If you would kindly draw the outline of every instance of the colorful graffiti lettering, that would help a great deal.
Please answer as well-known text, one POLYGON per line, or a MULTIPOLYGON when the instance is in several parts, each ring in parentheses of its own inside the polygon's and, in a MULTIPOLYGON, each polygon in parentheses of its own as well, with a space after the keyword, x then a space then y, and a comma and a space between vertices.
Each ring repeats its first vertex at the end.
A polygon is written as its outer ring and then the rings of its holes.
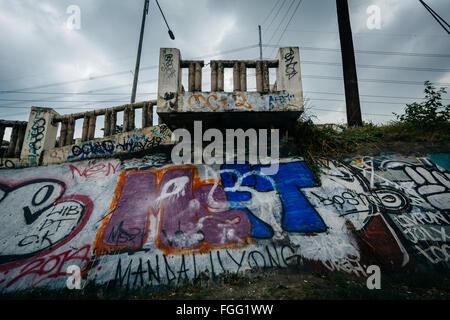
POLYGON ((2 224, 9 227, 0 229, 0 245, 2 249, 0 255, 0 270, 21 264, 28 259, 37 255, 46 254, 66 243, 83 228, 90 216, 94 204, 88 197, 80 195, 66 195, 66 184, 57 179, 36 179, 14 185, 0 184, 0 207, 2 224))

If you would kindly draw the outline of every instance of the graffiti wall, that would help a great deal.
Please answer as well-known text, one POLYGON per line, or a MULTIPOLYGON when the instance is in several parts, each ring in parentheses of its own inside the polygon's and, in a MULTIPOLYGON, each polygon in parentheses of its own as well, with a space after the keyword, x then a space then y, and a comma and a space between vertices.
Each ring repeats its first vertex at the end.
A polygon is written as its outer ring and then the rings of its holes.
POLYGON ((190 112, 213 112, 236 111, 274 111, 287 110, 291 106, 301 105, 303 101, 298 101, 294 94, 285 93, 281 94, 276 93, 264 95, 254 92, 241 92, 237 93, 225 92, 214 92, 208 93, 194 92, 196 93, 188 92, 184 94, 183 103, 183 111, 190 112))
POLYGON ((82 160, 103 157, 109 157, 125 153, 131 153, 151 149, 161 145, 170 143, 171 139, 171 132, 166 125, 162 124, 157 126, 140 129, 116 135, 106 138, 83 142, 59 148, 52 149, 45 153, 43 161, 44 164, 51 164, 69 161, 82 160))
POLYGON ((361 157, 344 162, 323 161, 319 184, 305 161, 296 158, 282 159, 277 174, 265 175, 261 165, 238 164, 216 165, 172 165, 164 154, 121 162, 117 159, 87 160, 43 167, 0 171, 0 288, 2 292, 40 287, 56 289, 66 287, 69 265, 78 266, 82 272, 82 285, 92 284, 109 288, 132 288, 179 284, 201 277, 213 278, 224 272, 238 272, 254 268, 282 268, 292 265, 305 267, 315 272, 344 272, 365 277, 368 265, 378 264, 384 272, 411 270, 424 266, 432 268, 449 268, 450 206, 450 173, 428 158, 383 158, 361 157))

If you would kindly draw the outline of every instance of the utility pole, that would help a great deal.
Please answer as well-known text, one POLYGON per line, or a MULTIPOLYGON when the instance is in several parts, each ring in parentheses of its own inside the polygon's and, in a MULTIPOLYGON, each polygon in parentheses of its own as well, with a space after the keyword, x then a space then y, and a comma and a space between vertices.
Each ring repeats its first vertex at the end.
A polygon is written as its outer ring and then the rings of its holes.
POLYGON ((149 0, 145 0, 145 2, 143 12, 142 23, 141 27, 139 43, 137 57, 135 71, 134 75, 134 79, 131 98, 131 103, 135 102, 137 86, 140 62, 142 47, 144 31, 145 25, 146 17, 148 14, 149 4, 149 0))
POLYGON ((261 27, 262 26, 258 25, 259 33, 259 40, 260 56, 260 60, 264 59, 263 58, 262 47, 262 40, 261 31, 261 27))
POLYGON ((336 0, 337 11, 339 30, 341 48, 343 71, 345 91, 346 104, 347 124, 350 126, 362 126, 362 120, 359 95, 357 77, 355 58, 354 51, 348 4, 347 0, 336 0))

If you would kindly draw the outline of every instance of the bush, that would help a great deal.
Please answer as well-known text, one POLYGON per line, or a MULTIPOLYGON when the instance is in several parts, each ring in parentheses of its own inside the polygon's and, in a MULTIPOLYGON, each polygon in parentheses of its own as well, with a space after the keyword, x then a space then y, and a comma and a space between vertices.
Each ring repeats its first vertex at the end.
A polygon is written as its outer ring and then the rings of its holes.
POLYGON ((431 82, 425 80, 425 101, 419 103, 415 102, 411 104, 406 105, 405 113, 401 115, 394 113, 394 114, 399 122, 412 127, 421 128, 428 128, 445 125, 448 125, 450 118, 450 105, 444 106, 442 102, 442 94, 448 93, 444 87, 442 87, 437 91, 431 82))

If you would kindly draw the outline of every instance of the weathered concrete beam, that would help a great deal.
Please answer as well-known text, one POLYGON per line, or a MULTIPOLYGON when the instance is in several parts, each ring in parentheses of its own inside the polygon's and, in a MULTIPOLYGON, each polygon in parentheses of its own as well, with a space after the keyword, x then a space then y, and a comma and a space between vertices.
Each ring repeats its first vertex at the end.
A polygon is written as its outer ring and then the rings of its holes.
POLYGON ((75 119, 72 118, 74 117, 69 117, 69 119, 67 121, 67 131, 65 139, 65 145, 69 145, 73 143, 74 138, 75 124, 75 119))
POLYGON ((68 123, 68 119, 66 117, 61 123, 60 137, 59 141, 59 145, 61 146, 65 146, 66 144, 66 139, 68 123))
POLYGON ((94 139, 95 135, 96 120, 96 116, 95 113, 91 112, 89 116, 88 136, 88 140, 90 140, 94 139))
POLYGON ((191 91, 195 91, 195 65, 194 63, 190 63, 188 69, 188 90, 191 91))
POLYGON ((211 62, 210 66, 211 70, 211 91, 217 91, 218 87, 218 76, 217 63, 215 62, 211 62))
POLYGON ((104 121, 104 137, 107 137, 111 135, 111 118, 112 110, 107 110, 105 114, 104 121))
POLYGON ((217 91, 222 92, 224 91, 224 66, 222 63, 218 62, 217 63, 217 91))
POLYGON ((240 90, 243 91, 247 91, 247 77, 246 64, 243 62, 241 62, 240 65, 240 90))
POLYGON ((262 61, 268 62, 267 63, 269 68, 277 68, 279 64, 278 60, 211 60, 210 64, 211 63, 215 62, 213 63, 221 64, 226 68, 233 68, 236 62, 245 64, 247 68, 256 68, 257 64, 262 61))
POLYGON ((10 136, 10 141, 7 153, 7 156, 12 158, 13 157, 15 156, 15 151, 18 138, 18 136, 19 126, 16 125, 12 127, 11 138, 10 136))
POLYGON ((240 65, 238 61, 235 61, 234 65, 233 66, 233 90, 235 91, 239 91, 241 90, 240 81, 240 65))
POLYGON ((201 92, 202 90, 202 65, 198 62, 196 62, 195 65, 195 91, 197 91, 201 92))
POLYGON ((20 156, 24 140, 26 130, 26 126, 20 125, 22 126, 18 126, 18 139, 16 145, 15 152, 15 156, 16 158, 20 158, 20 156))
POLYGON ((89 113, 85 112, 87 113, 84 113, 83 121, 82 134, 82 141, 86 141, 88 140, 89 126, 89 113))

